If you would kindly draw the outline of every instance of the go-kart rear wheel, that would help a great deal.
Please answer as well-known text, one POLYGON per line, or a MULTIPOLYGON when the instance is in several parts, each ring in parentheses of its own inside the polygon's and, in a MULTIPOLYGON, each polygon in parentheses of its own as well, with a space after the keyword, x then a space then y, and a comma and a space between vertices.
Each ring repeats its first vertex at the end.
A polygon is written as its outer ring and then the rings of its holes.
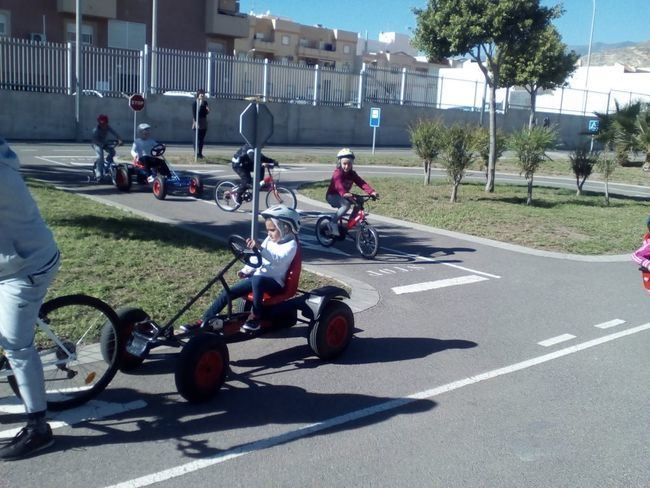
POLYGON ((190 184, 188 190, 189 195, 196 197, 200 196, 203 192, 204 188, 201 179, 197 176, 193 176, 190 180, 190 184))
POLYGON ((155 197, 159 200, 165 200, 167 193, 167 185, 166 176, 158 175, 154 180, 152 190, 155 197))
POLYGON ((229 370, 229 354, 225 341, 218 335, 206 332, 191 339, 183 348, 178 356, 175 378, 176 387, 181 396, 191 403, 198 403, 208 401, 218 393, 225 380, 229 370))
POLYGON ((308 340, 310 347, 319 358, 326 360, 334 358, 342 353, 348 346, 353 336, 354 322, 354 316, 352 311, 348 305, 338 300, 331 300, 325 307, 318 320, 313 326, 310 332, 308 340))
POLYGON ((115 168, 114 183, 118 190, 125 192, 130 191, 131 185, 131 179, 128 170, 125 166, 120 164, 115 168))
MULTIPOLYGON (((140 366, 146 358, 135 356, 127 352, 126 346, 133 332, 135 324, 150 319, 149 315, 141 309, 132 307, 125 307, 115 310, 119 321, 119 342, 121 349, 117 362, 119 370, 123 372, 127 372, 132 371, 140 366)), ((105 327, 102 331, 102 339, 107 334, 112 333, 111 329, 105 327)), ((104 356, 112 354, 112 351, 102 349, 102 355, 104 356)), ((102 344, 111 344, 105 340, 102 340, 102 344)))
POLYGON ((318 241, 321 245, 325 247, 329 247, 333 245, 336 237, 332 235, 330 229, 330 223, 332 222, 332 218, 329 216, 321 216, 317 221, 315 227, 315 231, 316 237, 318 241))

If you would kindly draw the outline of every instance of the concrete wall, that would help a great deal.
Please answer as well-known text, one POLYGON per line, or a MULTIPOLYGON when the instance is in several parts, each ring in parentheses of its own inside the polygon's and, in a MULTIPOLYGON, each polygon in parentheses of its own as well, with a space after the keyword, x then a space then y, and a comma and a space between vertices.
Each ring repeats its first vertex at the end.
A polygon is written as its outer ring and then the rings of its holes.
MULTIPOLYGON (((334 145, 367 146, 372 144, 372 130, 369 126, 370 105, 360 109, 276 103, 268 103, 269 108, 274 117, 274 132, 268 144, 289 145, 334 145)), ((0 91, 0 135, 10 140, 75 140, 75 97, 64 95, 14 91, 0 91)), ((147 98, 145 109, 137 114, 137 123, 145 122, 151 123, 156 140, 168 143, 187 143, 193 140, 191 109, 193 98, 152 95, 147 98)), ((446 123, 461 122, 478 124, 481 113, 390 105, 381 106, 381 126, 377 131, 377 146, 409 146, 408 126, 419 119, 441 117, 446 123)), ((83 96, 81 108, 82 139, 89 140, 98 114, 103 113, 110 117, 111 124, 126 142, 132 140, 134 117, 126 99, 105 98, 83 96)), ((210 99, 209 127, 206 140, 208 144, 239 144, 242 140, 239 131, 239 116, 249 102, 236 100, 210 99)), ((586 130, 586 118, 568 115, 549 114, 552 123, 559 125, 562 147, 571 150, 584 142, 584 137, 578 134, 586 130)), ((507 114, 498 114, 498 125, 507 133, 527 125, 528 111, 512 111, 507 114)), ((484 125, 488 124, 488 114, 484 114, 484 125)), ((542 120, 545 114, 540 113, 537 120, 542 120)))

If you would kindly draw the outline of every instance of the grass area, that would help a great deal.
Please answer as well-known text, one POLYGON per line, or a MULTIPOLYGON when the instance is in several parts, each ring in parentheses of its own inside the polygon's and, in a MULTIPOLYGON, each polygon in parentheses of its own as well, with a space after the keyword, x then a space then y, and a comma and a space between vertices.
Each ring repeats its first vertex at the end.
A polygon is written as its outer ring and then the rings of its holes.
MULTIPOLYGON (((160 323, 172 317, 181 306, 207 283, 232 257, 231 252, 216 242, 167 224, 153 222, 79 196, 58 190, 42 183, 30 181, 29 185, 44 218, 52 230, 62 253, 62 267, 49 291, 48 298, 71 293, 83 293, 101 298, 115 308, 123 306, 139 306, 160 323)), ((221 289, 216 284, 186 315, 185 320, 197 319, 221 289)), ((300 289, 309 289, 332 282, 314 274, 302 271, 300 289)), ((238 262, 228 278, 229 284, 237 280, 234 273, 242 267, 238 262)))
MULTIPOLYGON (((358 155, 357 164, 364 165, 384 165, 408 167, 422 167, 422 162, 413 152, 383 150, 379 148, 373 156, 369 149, 355 150, 358 155)), ((307 152, 290 152, 275 150, 272 146, 264 149, 265 154, 277 160, 282 164, 298 164, 313 163, 334 165, 336 151, 334 148, 331 154, 320 152, 315 152, 311 154, 307 152)), ((643 154, 630 154, 631 162, 627 167, 618 166, 609 181, 614 182, 638 185, 650 185, 650 172, 642 172, 643 154)), ((541 166, 538 174, 552 176, 562 176, 574 178, 566 152, 551 153, 552 160, 544 162, 541 166)), ((207 148, 205 152, 207 159, 202 161, 208 164, 229 164, 233 153, 229 150, 216 148, 207 148)), ((497 161, 496 171, 518 174, 520 170, 512 153, 506 152, 502 158, 497 161)), ((172 164, 194 164, 193 154, 187 151, 170 150, 168 156, 172 164)), ((602 176, 595 170, 589 179, 593 180, 602 181, 602 176)), ((471 169, 481 170, 481 163, 476 162, 471 169)), ((442 168, 438 163, 433 167, 442 168)))
MULTIPOLYGON (((625 198, 610 198, 610 206, 605 206, 603 195, 588 194, 578 197, 570 190, 535 187, 533 191, 533 205, 526 206, 526 186, 496 185, 494 193, 485 193, 482 184, 463 183, 459 189, 459 201, 455 204, 448 203, 452 188, 449 184, 437 181, 428 186, 423 185, 422 178, 372 178, 371 182, 382 198, 366 205, 370 212, 436 227, 539 249, 588 255, 629 253, 636 249, 645 230, 644 222, 648 214, 648 202, 625 198)), ((300 188, 301 193, 323 202, 328 182, 320 182, 300 188)))

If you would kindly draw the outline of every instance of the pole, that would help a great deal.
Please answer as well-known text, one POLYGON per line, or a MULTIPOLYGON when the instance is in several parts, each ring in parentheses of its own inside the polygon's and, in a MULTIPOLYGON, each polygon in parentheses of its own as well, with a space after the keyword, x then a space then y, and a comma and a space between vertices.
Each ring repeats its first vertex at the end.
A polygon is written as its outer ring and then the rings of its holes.
POLYGON ((80 81, 81 75, 81 19, 82 15, 81 8, 81 0, 76 0, 75 42, 75 89, 76 93, 75 100, 75 123, 76 137, 77 141, 81 141, 81 123, 80 116, 81 94, 81 85, 80 81))
POLYGON ((585 97, 583 109, 583 115, 585 115, 587 102, 588 90, 589 73, 591 60, 591 56, 593 36, 595 20, 596 6, 596 0, 592 0, 592 15, 590 33, 588 49, 587 62, 586 72, 585 77, 585 97))
MULTIPOLYGON (((260 158, 261 151, 257 139, 254 146, 254 164, 253 185, 253 206, 251 226, 251 239, 257 238, 259 225, 258 221, 259 209, 259 178, 261 166, 260 158)), ((259 114, 259 105, 257 102, 255 106, 257 114, 259 114)))
POLYGON ((135 141, 137 137, 136 129, 137 125, 137 113, 134 109, 133 111, 133 141, 135 141))
POLYGON ((373 127, 373 134, 372 151, 373 156, 375 153, 375 147, 376 135, 376 131, 377 127, 373 127))
POLYGON ((197 95, 195 98, 196 107, 195 114, 195 122, 194 126, 195 132, 195 137, 194 146, 195 144, 194 153, 194 162, 196 163, 198 159, 198 144, 199 122, 199 115, 200 103, 197 95))
POLYGON ((152 50, 151 63, 151 84, 152 88, 157 88, 157 62, 158 58, 157 27, 157 20, 158 0, 152 0, 152 29, 151 46, 152 50))

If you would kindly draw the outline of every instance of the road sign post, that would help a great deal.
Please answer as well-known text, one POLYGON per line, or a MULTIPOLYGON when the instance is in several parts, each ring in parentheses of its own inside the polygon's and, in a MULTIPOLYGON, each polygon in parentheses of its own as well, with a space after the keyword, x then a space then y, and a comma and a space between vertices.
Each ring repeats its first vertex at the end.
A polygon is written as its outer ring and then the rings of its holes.
POLYGON ((370 119, 369 124, 373 129, 372 153, 374 156, 375 152, 376 130, 380 125, 381 108, 370 108, 370 119))
POLYGON ((133 112, 133 138, 135 142, 137 135, 136 129, 137 121, 137 112, 143 110, 145 105, 145 100, 142 94, 134 94, 129 97, 128 101, 129 105, 133 112))
POLYGON ((599 134, 600 128, 600 120, 598 119, 590 119, 587 126, 588 132, 591 135, 590 152, 593 152, 594 141, 595 135, 599 134))
POLYGON ((247 143, 254 148, 253 202, 253 209, 251 227, 251 238, 254 240, 258 233, 259 197, 259 177, 261 169, 260 158, 261 150, 273 132, 273 117, 267 106, 256 101, 248 105, 240 115, 240 133, 247 143))

